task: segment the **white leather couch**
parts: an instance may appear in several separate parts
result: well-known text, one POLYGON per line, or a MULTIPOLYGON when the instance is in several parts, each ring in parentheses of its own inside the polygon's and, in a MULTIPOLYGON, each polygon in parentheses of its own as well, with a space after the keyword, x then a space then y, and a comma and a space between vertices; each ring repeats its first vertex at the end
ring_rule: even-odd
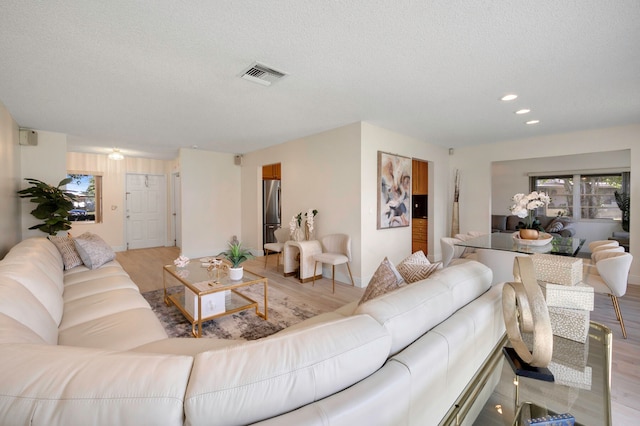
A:
POLYGON ((143 297, 117 262, 111 262, 93 271, 81 266, 63 272, 62 260, 55 246, 43 237, 21 241, 0 263, 0 425, 148 424, 153 425, 245 424, 308 425, 437 424, 504 333, 501 311, 501 285, 491 286, 491 270, 474 261, 440 270, 428 278, 357 306, 354 302, 334 312, 322 314, 266 338, 250 342, 213 339, 169 339, 143 297))

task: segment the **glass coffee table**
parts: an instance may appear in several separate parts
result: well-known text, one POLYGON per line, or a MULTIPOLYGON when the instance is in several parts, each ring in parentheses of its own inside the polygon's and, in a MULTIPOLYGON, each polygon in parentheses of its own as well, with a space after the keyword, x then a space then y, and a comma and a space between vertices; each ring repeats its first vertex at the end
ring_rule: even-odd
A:
POLYGON ((174 265, 164 265, 163 270, 164 300, 167 305, 174 304, 192 325, 192 335, 197 338, 202 337, 202 323, 220 317, 248 309, 255 308, 256 315, 266 320, 268 319, 268 279, 244 269, 243 278, 239 280, 231 280, 227 271, 223 269, 209 269, 207 262, 192 260, 186 267, 178 268, 174 265), (263 311, 259 311, 259 302, 236 290, 256 285, 263 285, 263 311), (168 283, 172 282, 184 286, 184 290, 174 294, 167 293, 168 283))
POLYGON ((609 328, 591 321, 587 343, 583 344, 554 336, 554 354, 550 368, 554 373, 555 382, 548 382, 527 377, 516 376, 501 348, 509 345, 506 337, 498 344, 483 366, 471 381, 440 424, 443 425, 524 425, 525 419, 547 415, 568 413, 575 417, 575 425, 612 425, 610 384, 611 376, 612 334, 609 328))

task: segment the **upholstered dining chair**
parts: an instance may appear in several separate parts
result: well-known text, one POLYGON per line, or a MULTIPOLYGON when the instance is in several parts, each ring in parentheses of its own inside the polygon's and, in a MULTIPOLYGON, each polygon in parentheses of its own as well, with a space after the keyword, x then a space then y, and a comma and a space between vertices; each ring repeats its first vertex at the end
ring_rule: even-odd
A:
POLYGON ((320 240, 322 247, 322 253, 315 254, 313 258, 315 262, 314 267, 313 282, 312 286, 316 285, 315 282, 317 263, 328 264, 332 266, 332 283, 333 293, 335 293, 335 265, 346 264, 348 270, 352 285, 354 285, 352 274, 350 269, 351 253, 351 239, 349 235, 343 234, 331 234, 322 237, 320 240))
POLYGON ((589 250, 592 252, 604 246, 613 247, 618 247, 620 243, 616 240, 595 240, 597 241, 593 241, 588 244, 589 250))
POLYGON ((463 241, 458 238, 442 237, 440 241, 442 254, 442 261, 443 267, 453 265, 471 260, 477 260, 477 253, 465 253, 466 248, 461 246, 457 246, 454 244, 463 241))
POLYGON ((277 242, 273 243, 268 243, 264 244, 265 260, 265 269, 267 266, 267 261, 269 253, 277 253, 277 259, 276 268, 277 270, 280 263, 280 254, 283 250, 284 244, 289 238, 289 228, 277 228, 274 232, 277 242))
POLYGON ((607 294, 611 299, 616 315, 617 320, 620 322, 623 336, 626 340, 627 336, 623 319, 618 300, 621 297, 626 293, 628 276, 633 258, 632 254, 611 250, 604 250, 593 253, 597 273, 592 273, 585 277, 583 277, 583 281, 593 287, 596 293, 607 294))

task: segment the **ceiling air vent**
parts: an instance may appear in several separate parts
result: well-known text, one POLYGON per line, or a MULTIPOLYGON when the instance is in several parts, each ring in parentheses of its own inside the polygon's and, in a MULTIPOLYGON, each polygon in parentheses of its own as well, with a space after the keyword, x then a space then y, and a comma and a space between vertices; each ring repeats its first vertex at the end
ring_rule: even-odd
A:
POLYGON ((266 86, 268 86, 286 76, 287 74, 281 71, 276 70, 272 68, 256 62, 250 67, 241 74, 241 78, 266 86))

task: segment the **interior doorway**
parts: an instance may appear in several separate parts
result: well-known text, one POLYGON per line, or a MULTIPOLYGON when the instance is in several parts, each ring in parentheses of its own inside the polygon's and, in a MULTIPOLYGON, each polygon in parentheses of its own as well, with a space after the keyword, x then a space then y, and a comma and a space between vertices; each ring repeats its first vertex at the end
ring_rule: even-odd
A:
POLYGON ((171 212, 172 217, 171 220, 171 239, 176 247, 182 247, 181 238, 181 181, 179 171, 171 174, 172 185, 171 186, 172 193, 171 212))
POLYGON ((277 242, 274 234, 275 230, 281 227, 281 163, 263 165, 262 173, 263 193, 263 207, 262 211, 263 217, 263 244, 277 242))
POLYGON ((164 246, 166 239, 166 179, 164 175, 139 174, 126 174, 126 223, 127 249, 134 249, 164 246))

